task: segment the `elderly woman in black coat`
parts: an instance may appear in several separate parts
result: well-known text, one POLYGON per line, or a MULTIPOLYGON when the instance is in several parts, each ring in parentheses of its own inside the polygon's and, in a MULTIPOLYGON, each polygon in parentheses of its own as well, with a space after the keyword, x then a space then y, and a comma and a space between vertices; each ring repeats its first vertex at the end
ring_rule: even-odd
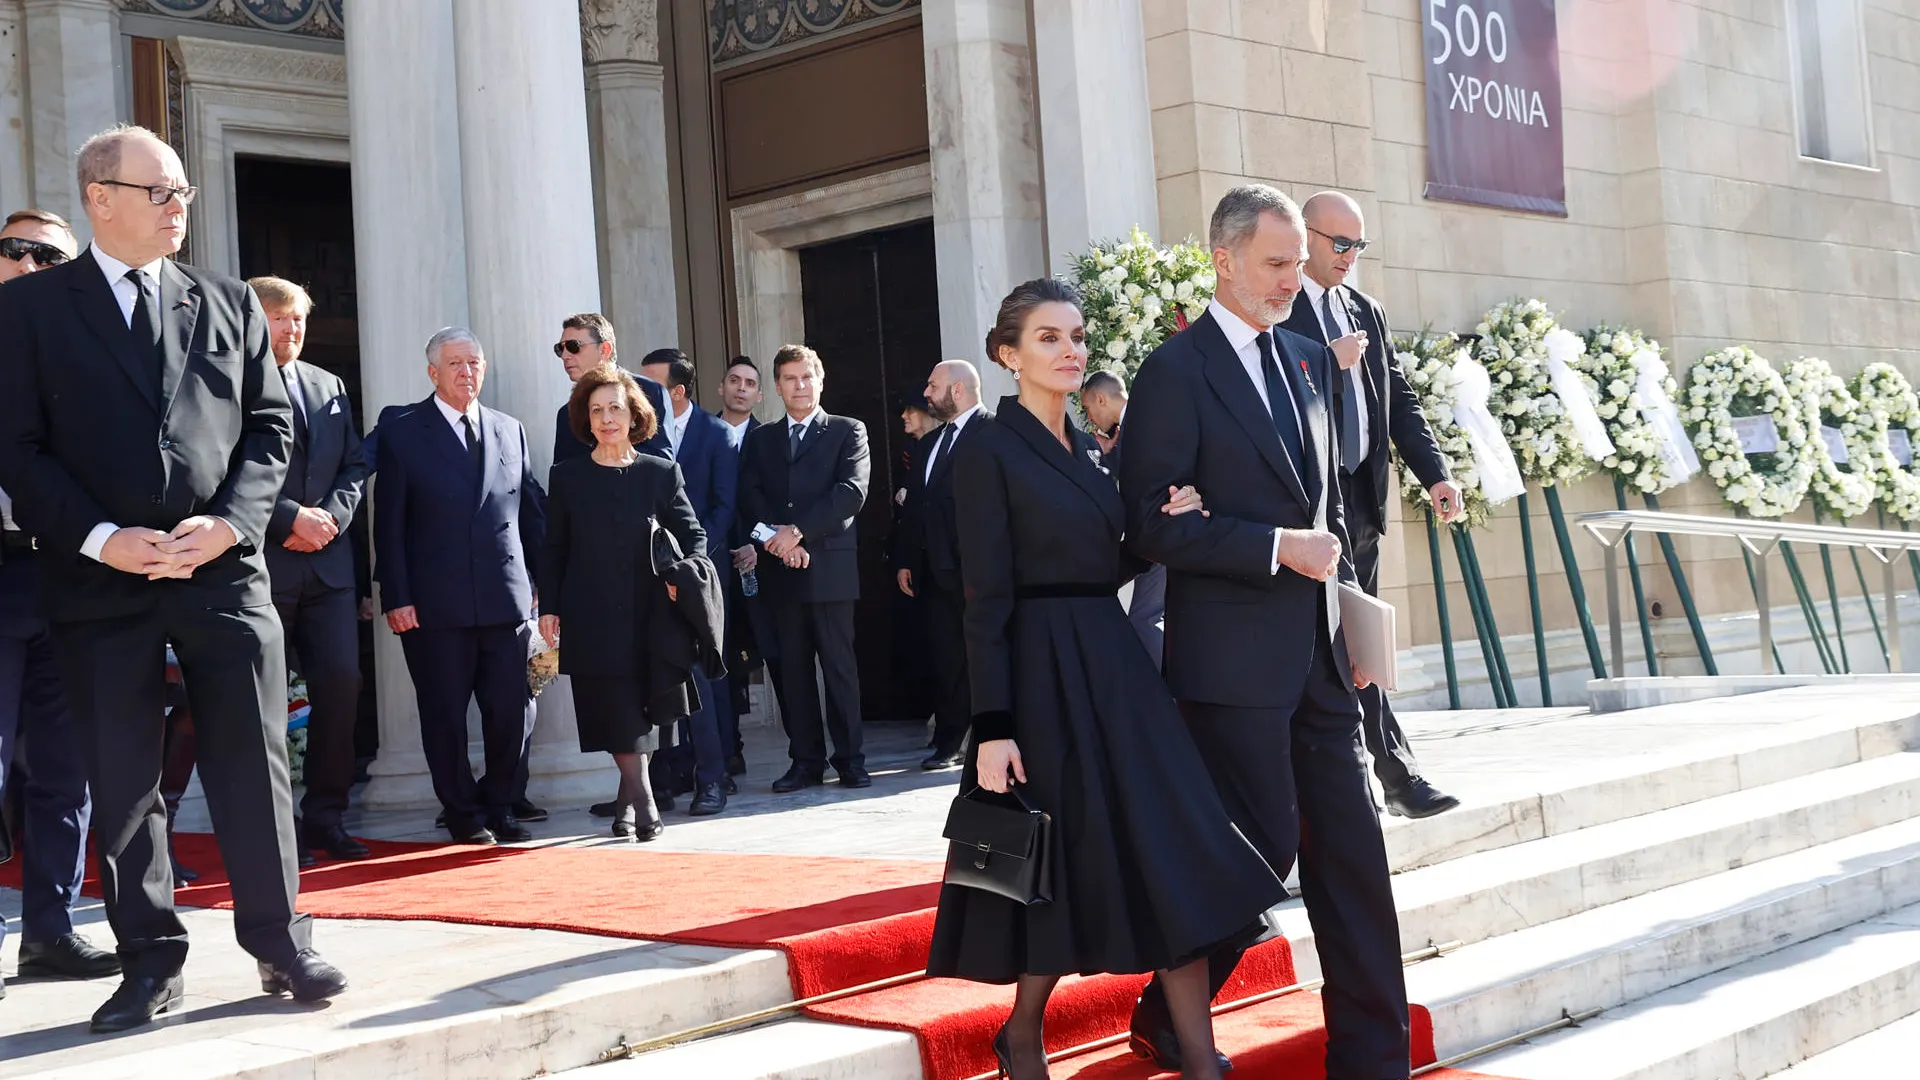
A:
POLYGON ((584 373, 574 386, 567 415, 575 436, 594 445, 591 454, 557 464, 550 475, 546 547, 539 577, 542 635, 557 646, 564 625, 567 640, 560 650, 560 671, 570 677, 582 752, 609 752, 620 769, 621 782, 612 834, 650 842, 664 830, 649 784, 648 758, 659 746, 659 731, 690 715, 699 704, 688 679, 674 679, 648 660, 650 627, 658 628, 665 607, 676 599, 672 586, 654 572, 654 528, 670 533, 682 552, 703 552, 707 542, 675 463, 635 451, 657 429, 657 417, 632 376, 610 364, 584 373))

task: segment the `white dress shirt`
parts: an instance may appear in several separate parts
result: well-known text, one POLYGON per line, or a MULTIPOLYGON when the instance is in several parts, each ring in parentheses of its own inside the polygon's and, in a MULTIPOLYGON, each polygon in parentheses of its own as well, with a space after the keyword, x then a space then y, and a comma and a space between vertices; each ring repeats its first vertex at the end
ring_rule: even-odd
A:
MULTIPOLYGON (((1247 372, 1263 408, 1272 416, 1272 406, 1267 397, 1257 338, 1266 331, 1253 327, 1215 300, 1210 300, 1208 310, 1209 314, 1222 329, 1231 347, 1247 372)), ((1280 566, 1280 549, 1282 530, 1276 527, 1270 573, 1276 575, 1280 566)), ((1300 432, 1307 433, 1308 427, 1296 404, 1290 397, 1289 404, 1293 407, 1300 432)), ((1276 347, 1275 363, 1281 363, 1276 347)))
MULTIPOLYGON (((796 421, 790 415, 786 418, 789 429, 797 426, 802 429, 800 436, 801 444, 805 445, 807 440, 813 437, 811 429, 824 423, 825 414, 823 409, 816 407, 805 419, 796 421)), ((790 429, 787 435, 790 441, 793 437, 790 429)))
POLYGON ((672 411, 672 400, 670 395, 668 399, 669 405, 668 415, 663 420, 663 425, 670 444, 671 452, 675 460, 679 458, 681 442, 693 409, 692 402, 684 402, 685 409, 677 414, 672 411))
MULTIPOLYGON (((1355 399, 1362 403, 1358 416, 1359 445, 1364 448, 1371 446, 1369 437, 1370 419, 1363 379, 1363 361, 1342 373, 1350 383, 1350 392, 1359 396, 1355 399)), ((1321 314, 1322 297, 1327 291, 1307 275, 1302 274, 1302 286, 1312 306, 1316 326, 1322 326, 1322 336, 1330 344, 1333 339, 1325 337, 1324 323, 1321 314)), ((1342 337, 1355 333, 1343 295, 1336 292, 1331 308, 1334 319, 1342 337)), ((1363 448, 1362 461, 1366 456, 1363 448)))
MULTIPOLYGON (((139 296, 139 287, 126 276, 133 267, 101 250, 97 245, 89 245, 89 250, 109 284, 127 327, 131 329, 132 315, 139 296)), ((81 555, 101 562, 105 543, 121 528, 114 522, 101 522, 91 530, 81 546, 81 555)), ((159 306, 158 279, 165 257, 151 261, 138 268, 153 289, 155 309, 153 313, 157 323, 160 317, 159 306)), ((232 522, 222 519, 232 533, 236 545, 243 539, 232 522)), ((8 527, 12 527, 10 499, 6 508, 8 527)))
POLYGON ((477 399, 464 412, 458 411, 437 394, 432 398, 440 413, 452 429, 458 441, 463 448, 467 448, 467 443, 464 420, 470 420, 476 436, 480 436, 482 419, 479 403, 477 399))
POLYGON ((741 448, 749 425, 752 419, 751 415, 736 424, 727 422, 722 415, 722 422, 727 426, 729 443, 731 448, 737 451, 741 448))
POLYGON ((0 527, 7 531, 19 531, 18 526, 12 516, 11 500, 4 489, 0 489, 0 527))
MULTIPOLYGON (((947 422, 953 429, 952 436, 954 444, 962 433, 967 422, 981 411, 981 405, 977 404, 955 416, 953 420, 947 422)), ((936 462, 935 457, 939 450, 936 443, 935 453, 930 454, 923 481, 929 481, 936 462)), ((951 442, 945 452, 950 455, 954 450, 951 442)), ((944 438, 947 433, 941 432, 936 438, 944 438)))

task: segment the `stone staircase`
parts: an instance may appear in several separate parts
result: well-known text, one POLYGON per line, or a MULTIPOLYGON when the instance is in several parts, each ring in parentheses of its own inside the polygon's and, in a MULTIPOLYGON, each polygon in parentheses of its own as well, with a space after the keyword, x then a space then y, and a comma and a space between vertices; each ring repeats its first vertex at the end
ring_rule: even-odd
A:
MULTIPOLYGON (((1567 783, 1484 801, 1428 822, 1394 822, 1389 831, 1404 950, 1459 939, 1464 947, 1408 969, 1410 998, 1429 1007, 1443 1058, 1590 1008, 1607 1009, 1598 1020, 1469 1062, 1462 1067, 1523 1080, 1752 1078, 1786 1069, 1819 1070, 1823 1051, 1842 1054, 1879 1039, 1920 1048, 1920 1028, 1894 1023, 1920 1011, 1920 692, 1877 694, 1796 691, 1615 714, 1613 725, 1726 724, 1729 736, 1566 771, 1567 783), (1801 720, 1739 731, 1740 717, 1792 706, 1801 720)), ((723 1080, 909 1080, 922 1074, 912 1036, 791 1019, 581 1071, 582 1080, 698 1075, 723 1080)), ((1304 911, 1297 900, 1277 909, 1304 981, 1321 973, 1304 911)), ((1842 1064, 1820 1075, 1900 1075, 1842 1064)))

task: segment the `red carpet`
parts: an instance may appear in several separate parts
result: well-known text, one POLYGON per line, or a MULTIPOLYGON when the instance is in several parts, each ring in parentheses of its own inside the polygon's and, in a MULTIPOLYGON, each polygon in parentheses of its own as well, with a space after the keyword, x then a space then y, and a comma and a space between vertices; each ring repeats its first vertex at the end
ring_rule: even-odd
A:
MULTIPOLYGON (((302 874, 299 910, 317 917, 439 921, 542 929, 739 948, 778 948, 786 953, 795 997, 809 997, 920 970, 925 966, 941 865, 929 862, 558 848, 474 847, 369 841, 375 857, 351 863, 326 862, 302 874)), ((993 1068, 990 1040, 1011 1004, 1012 989, 950 980, 930 980, 813 1007, 808 1014, 823 1020, 914 1032, 919 1037, 926 1080, 961 1080, 993 1068)), ((1324 1037, 1317 994, 1297 994, 1222 1016, 1216 1023, 1220 1047, 1235 1058, 1241 1080, 1321 1080, 1324 1037)), ((1056 1050, 1122 1032, 1145 976, 1098 976, 1063 980, 1048 1007, 1049 1048, 1056 1050)), ((212 836, 180 833, 175 839, 182 862, 201 871, 200 881, 176 893, 182 905, 230 909, 232 895, 212 836)), ((1295 982, 1292 954, 1283 940, 1251 950, 1221 1000, 1247 997, 1295 982)), ((1051 1070, 1056 1079, 1134 1080, 1155 1074, 1123 1046, 1062 1061, 1051 1070)), ((1414 1064, 1434 1061, 1432 1025, 1424 1008, 1413 1007, 1414 1064)), ((0 868, 0 886, 19 888, 18 860, 0 868)), ((1446 1070, 1432 1075, 1447 1080, 1499 1079, 1446 1070)), ((97 881, 88 878, 87 894, 99 896, 97 881)))

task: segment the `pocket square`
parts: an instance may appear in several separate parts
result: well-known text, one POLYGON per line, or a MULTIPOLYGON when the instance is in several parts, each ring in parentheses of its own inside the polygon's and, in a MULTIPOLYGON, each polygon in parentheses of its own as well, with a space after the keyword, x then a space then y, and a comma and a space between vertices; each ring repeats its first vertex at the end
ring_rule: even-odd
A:
POLYGON ((337 399, 330 403, 328 411, 329 415, 336 415, 340 413, 341 409, 341 402, 337 399))

